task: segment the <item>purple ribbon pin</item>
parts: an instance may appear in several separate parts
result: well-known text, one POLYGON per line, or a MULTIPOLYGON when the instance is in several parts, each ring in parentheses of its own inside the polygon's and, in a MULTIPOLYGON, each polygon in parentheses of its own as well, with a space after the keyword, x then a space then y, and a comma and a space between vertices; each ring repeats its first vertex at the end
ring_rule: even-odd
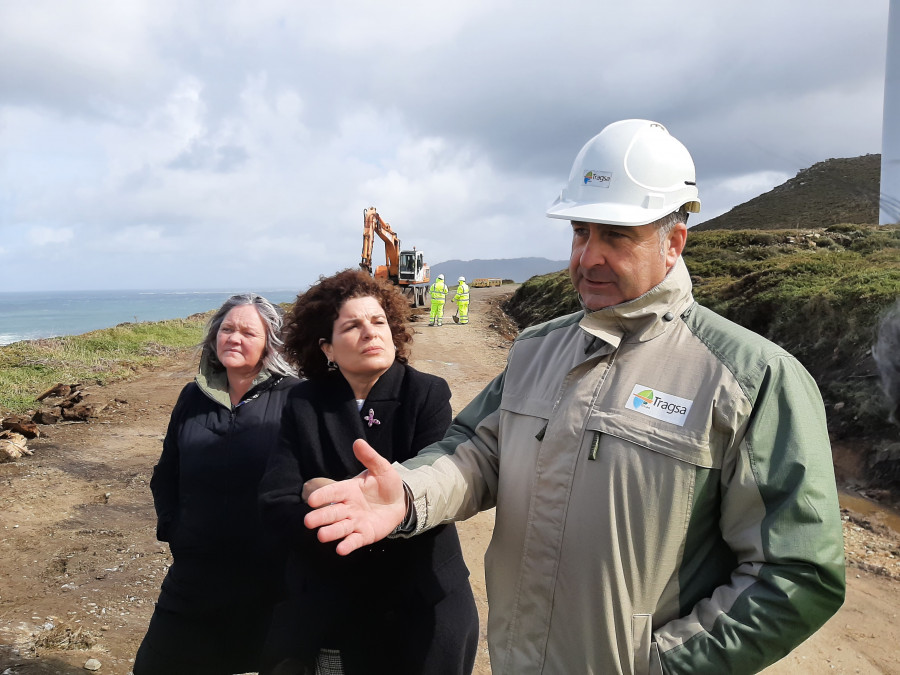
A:
POLYGON ((375 418, 374 410, 370 408, 368 416, 364 416, 364 420, 368 422, 368 426, 371 427, 374 425, 379 425, 382 423, 375 418))

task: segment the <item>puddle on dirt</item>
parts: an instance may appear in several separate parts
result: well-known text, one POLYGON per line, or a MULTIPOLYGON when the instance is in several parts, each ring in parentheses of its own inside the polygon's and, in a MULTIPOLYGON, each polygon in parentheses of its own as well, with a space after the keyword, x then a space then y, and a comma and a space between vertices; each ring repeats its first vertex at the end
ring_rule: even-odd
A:
POLYGON ((888 527, 896 533, 900 534, 900 512, 860 496, 843 492, 839 492, 839 502, 841 507, 871 518, 876 521, 888 527))

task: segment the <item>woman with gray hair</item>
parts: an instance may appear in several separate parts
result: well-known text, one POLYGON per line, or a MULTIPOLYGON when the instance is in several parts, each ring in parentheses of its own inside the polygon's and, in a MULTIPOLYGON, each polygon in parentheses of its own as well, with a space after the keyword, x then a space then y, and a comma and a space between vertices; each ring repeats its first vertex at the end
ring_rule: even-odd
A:
POLYGON ((137 653, 133 670, 135 675, 182 673, 218 675, 256 671, 283 568, 273 546, 261 533, 256 494, 271 450, 279 437, 281 415, 288 391, 298 382, 281 354, 281 312, 263 297, 250 292, 230 297, 208 322, 197 377, 183 389, 172 413, 161 456, 150 481, 157 517, 157 540, 168 542, 174 561, 166 576, 147 633, 137 653))

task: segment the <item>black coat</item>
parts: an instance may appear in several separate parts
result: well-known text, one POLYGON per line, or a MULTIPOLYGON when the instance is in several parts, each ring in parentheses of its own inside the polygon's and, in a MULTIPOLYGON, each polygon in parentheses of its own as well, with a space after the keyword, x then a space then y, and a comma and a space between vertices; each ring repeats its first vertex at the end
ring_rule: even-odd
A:
POLYGON ((273 580, 280 577, 282 560, 275 555, 274 546, 263 537, 258 508, 258 485, 279 435, 283 407, 289 391, 298 381, 296 377, 271 377, 250 390, 239 405, 232 408, 214 400, 194 381, 184 387, 172 412, 160 459, 154 470, 150 485, 157 514, 157 538, 170 544, 174 562, 162 584, 158 606, 168 610, 193 613, 215 611, 242 603, 257 602, 276 591, 273 580))
MULTIPOLYGON (((277 614, 272 629, 282 633, 280 642, 307 656, 323 646, 340 647, 347 672, 352 672, 346 660, 358 645, 347 638, 354 623, 393 631, 387 649, 404 643, 406 649, 428 650, 428 645, 412 645, 403 638, 435 618, 435 608, 447 596, 456 592, 462 600, 448 613, 438 614, 436 633, 455 635, 459 672, 465 672, 468 652, 477 638, 477 617, 455 525, 440 526, 409 539, 387 539, 342 557, 335 552, 336 543, 322 544, 302 521, 310 509, 301 499, 303 481, 319 476, 340 480, 354 476, 364 469, 352 453, 352 442, 363 437, 387 460, 401 462, 410 458, 427 445, 441 439, 451 420, 450 391, 444 380, 396 362, 373 386, 360 411, 348 382, 338 373, 299 384, 288 396, 278 449, 273 453, 260 487, 264 522, 275 530, 289 551, 286 581, 293 610, 291 620, 277 614)), ((381 672, 369 656, 367 672, 381 672)))

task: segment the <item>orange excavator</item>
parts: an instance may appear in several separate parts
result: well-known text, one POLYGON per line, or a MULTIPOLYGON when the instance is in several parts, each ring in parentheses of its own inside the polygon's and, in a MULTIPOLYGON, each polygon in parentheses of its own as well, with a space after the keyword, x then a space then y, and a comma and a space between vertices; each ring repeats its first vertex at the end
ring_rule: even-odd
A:
POLYGON ((424 253, 414 247, 410 250, 401 250, 400 240, 389 224, 383 221, 374 206, 364 210, 364 223, 362 257, 360 267, 376 278, 390 281, 397 286, 409 300, 412 307, 424 306, 430 280, 430 268, 424 260, 424 253), (385 243, 386 265, 379 265, 373 269, 372 260, 374 241, 376 234, 385 243))

